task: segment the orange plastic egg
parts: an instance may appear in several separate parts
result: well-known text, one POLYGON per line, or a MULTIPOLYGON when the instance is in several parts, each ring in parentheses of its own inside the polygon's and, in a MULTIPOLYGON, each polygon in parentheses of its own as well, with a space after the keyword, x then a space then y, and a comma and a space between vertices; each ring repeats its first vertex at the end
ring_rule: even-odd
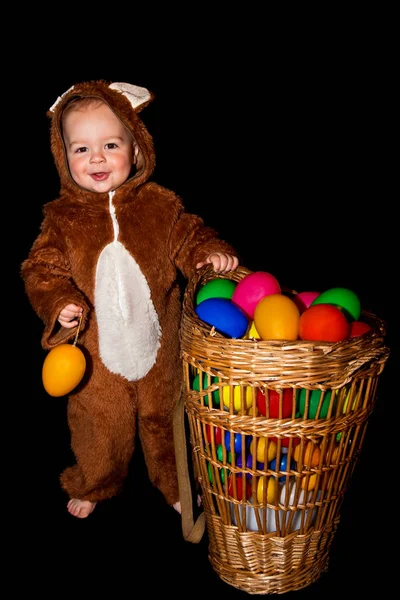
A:
POLYGON ((48 394, 55 397, 60 397, 66 395, 78 385, 84 375, 86 367, 86 360, 84 354, 76 345, 70 344, 60 344, 52 349, 47 355, 44 361, 42 369, 42 381, 45 389, 48 394))
POLYGON ((282 294, 270 294, 259 301, 255 309, 254 316, 254 324, 259 334, 263 340, 298 340, 300 311, 292 299, 282 294))
POLYGON ((294 458, 297 462, 301 462, 305 465, 309 465, 312 467, 317 467, 319 464, 321 453, 319 446, 311 441, 309 441, 305 447, 301 449, 301 445, 297 445, 294 451, 294 458))
POLYGON ((301 487, 302 489, 310 491, 314 489, 317 483, 317 475, 318 474, 314 473, 312 474, 307 476, 303 476, 301 479, 301 487))

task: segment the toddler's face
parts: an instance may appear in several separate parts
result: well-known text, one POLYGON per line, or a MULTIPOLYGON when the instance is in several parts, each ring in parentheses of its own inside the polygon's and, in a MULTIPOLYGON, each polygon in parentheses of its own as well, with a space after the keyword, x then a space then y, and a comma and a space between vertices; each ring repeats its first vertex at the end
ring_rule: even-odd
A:
POLYGON ((65 116, 63 124, 63 134, 69 167, 72 178, 77 184, 86 189, 95 192, 104 193, 115 189, 123 183, 129 176, 134 158, 132 136, 108 106, 103 103, 97 106, 92 106, 69 111, 65 116))

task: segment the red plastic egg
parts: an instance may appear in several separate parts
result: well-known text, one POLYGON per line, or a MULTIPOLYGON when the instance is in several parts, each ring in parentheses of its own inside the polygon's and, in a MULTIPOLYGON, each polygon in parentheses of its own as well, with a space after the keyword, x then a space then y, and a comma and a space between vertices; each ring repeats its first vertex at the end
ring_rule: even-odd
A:
POLYGON ((258 388, 256 397, 257 407, 259 411, 263 416, 267 416, 266 403, 266 396, 268 393, 268 408, 269 406, 268 418, 288 418, 292 415, 293 394, 293 390, 289 388, 282 389, 282 413, 280 417, 279 412, 280 397, 278 391, 271 389, 265 392, 260 388, 258 388))
POLYGON ((342 311, 332 304, 316 304, 309 307, 301 314, 299 322, 299 337, 303 340, 314 341, 337 342, 347 339, 349 337, 350 325, 342 311))
POLYGON ((354 321, 350 323, 350 331, 349 336, 350 338, 357 337, 358 337, 366 333, 372 329, 370 325, 364 322, 360 321, 354 321))
MULTIPOLYGON (((237 474, 236 477, 236 495, 235 493, 234 480, 233 475, 229 475, 228 486, 228 492, 231 497, 236 498, 241 501, 243 497, 243 478, 241 474, 237 474)), ((246 499, 251 498, 252 494, 252 486, 250 481, 246 478, 244 485, 245 489, 246 499)))
MULTIPOLYGON (((215 444, 219 446, 222 442, 222 431, 220 427, 213 427, 214 434, 215 438, 215 444)), ((211 443, 212 436, 211 433, 211 427, 208 423, 206 426, 206 441, 207 443, 211 443)))
MULTIPOLYGON (((301 439, 297 437, 289 438, 291 437, 282 437, 284 438, 280 438, 281 446, 285 448, 288 448, 290 444, 290 440, 292 443, 292 447, 295 448, 301 441, 301 439)), ((278 447, 278 438, 274 437, 271 437, 270 440, 273 441, 278 447)))

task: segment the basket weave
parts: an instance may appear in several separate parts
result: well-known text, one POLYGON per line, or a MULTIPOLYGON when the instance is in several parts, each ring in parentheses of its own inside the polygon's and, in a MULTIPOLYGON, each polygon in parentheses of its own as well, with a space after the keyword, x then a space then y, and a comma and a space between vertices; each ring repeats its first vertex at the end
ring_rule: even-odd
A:
POLYGON ((317 580, 328 567, 329 549, 338 526, 343 498, 361 451, 369 417, 374 407, 378 382, 390 352, 384 345, 385 323, 374 315, 363 311, 361 318, 373 327, 367 334, 338 343, 321 342, 242 339, 227 338, 199 319, 194 310, 197 293, 202 285, 217 277, 239 281, 251 271, 242 267, 225 275, 218 275, 209 266, 201 268, 189 283, 184 294, 181 334, 184 377, 184 406, 188 418, 194 471, 201 488, 209 542, 209 561, 224 582, 252 594, 284 593, 305 587, 317 580), (273 393, 278 400, 279 412, 275 418, 261 415, 257 408, 258 389, 264 393, 267 410, 271 405, 273 393), (287 394, 290 414, 282 418, 287 394), (302 409, 299 414, 299 400, 302 396, 302 409))

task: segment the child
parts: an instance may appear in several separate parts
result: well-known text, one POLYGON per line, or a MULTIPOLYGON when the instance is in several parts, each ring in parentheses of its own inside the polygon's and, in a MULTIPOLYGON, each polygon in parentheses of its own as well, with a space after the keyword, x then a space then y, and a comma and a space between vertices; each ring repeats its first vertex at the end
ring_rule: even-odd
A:
POLYGON ((41 230, 21 268, 26 291, 32 307, 44 323, 42 346, 47 350, 74 338, 80 319, 79 345, 86 354, 87 368, 84 379, 68 398, 68 421, 76 463, 61 474, 61 485, 69 496, 68 511, 76 517, 85 518, 93 511, 97 502, 113 497, 121 490, 134 449, 136 422, 150 480, 162 493, 167 503, 180 512, 172 423, 173 411, 181 390, 182 374, 179 340, 181 306, 178 269, 186 279, 205 263, 211 263, 215 272, 225 273, 239 266, 235 251, 197 216, 185 212, 181 199, 171 191, 149 181, 156 164, 152 138, 137 114, 154 98, 147 89, 129 84, 93 81, 76 84, 57 100, 48 113, 51 120, 51 148, 60 178, 60 198, 45 205, 41 230))

